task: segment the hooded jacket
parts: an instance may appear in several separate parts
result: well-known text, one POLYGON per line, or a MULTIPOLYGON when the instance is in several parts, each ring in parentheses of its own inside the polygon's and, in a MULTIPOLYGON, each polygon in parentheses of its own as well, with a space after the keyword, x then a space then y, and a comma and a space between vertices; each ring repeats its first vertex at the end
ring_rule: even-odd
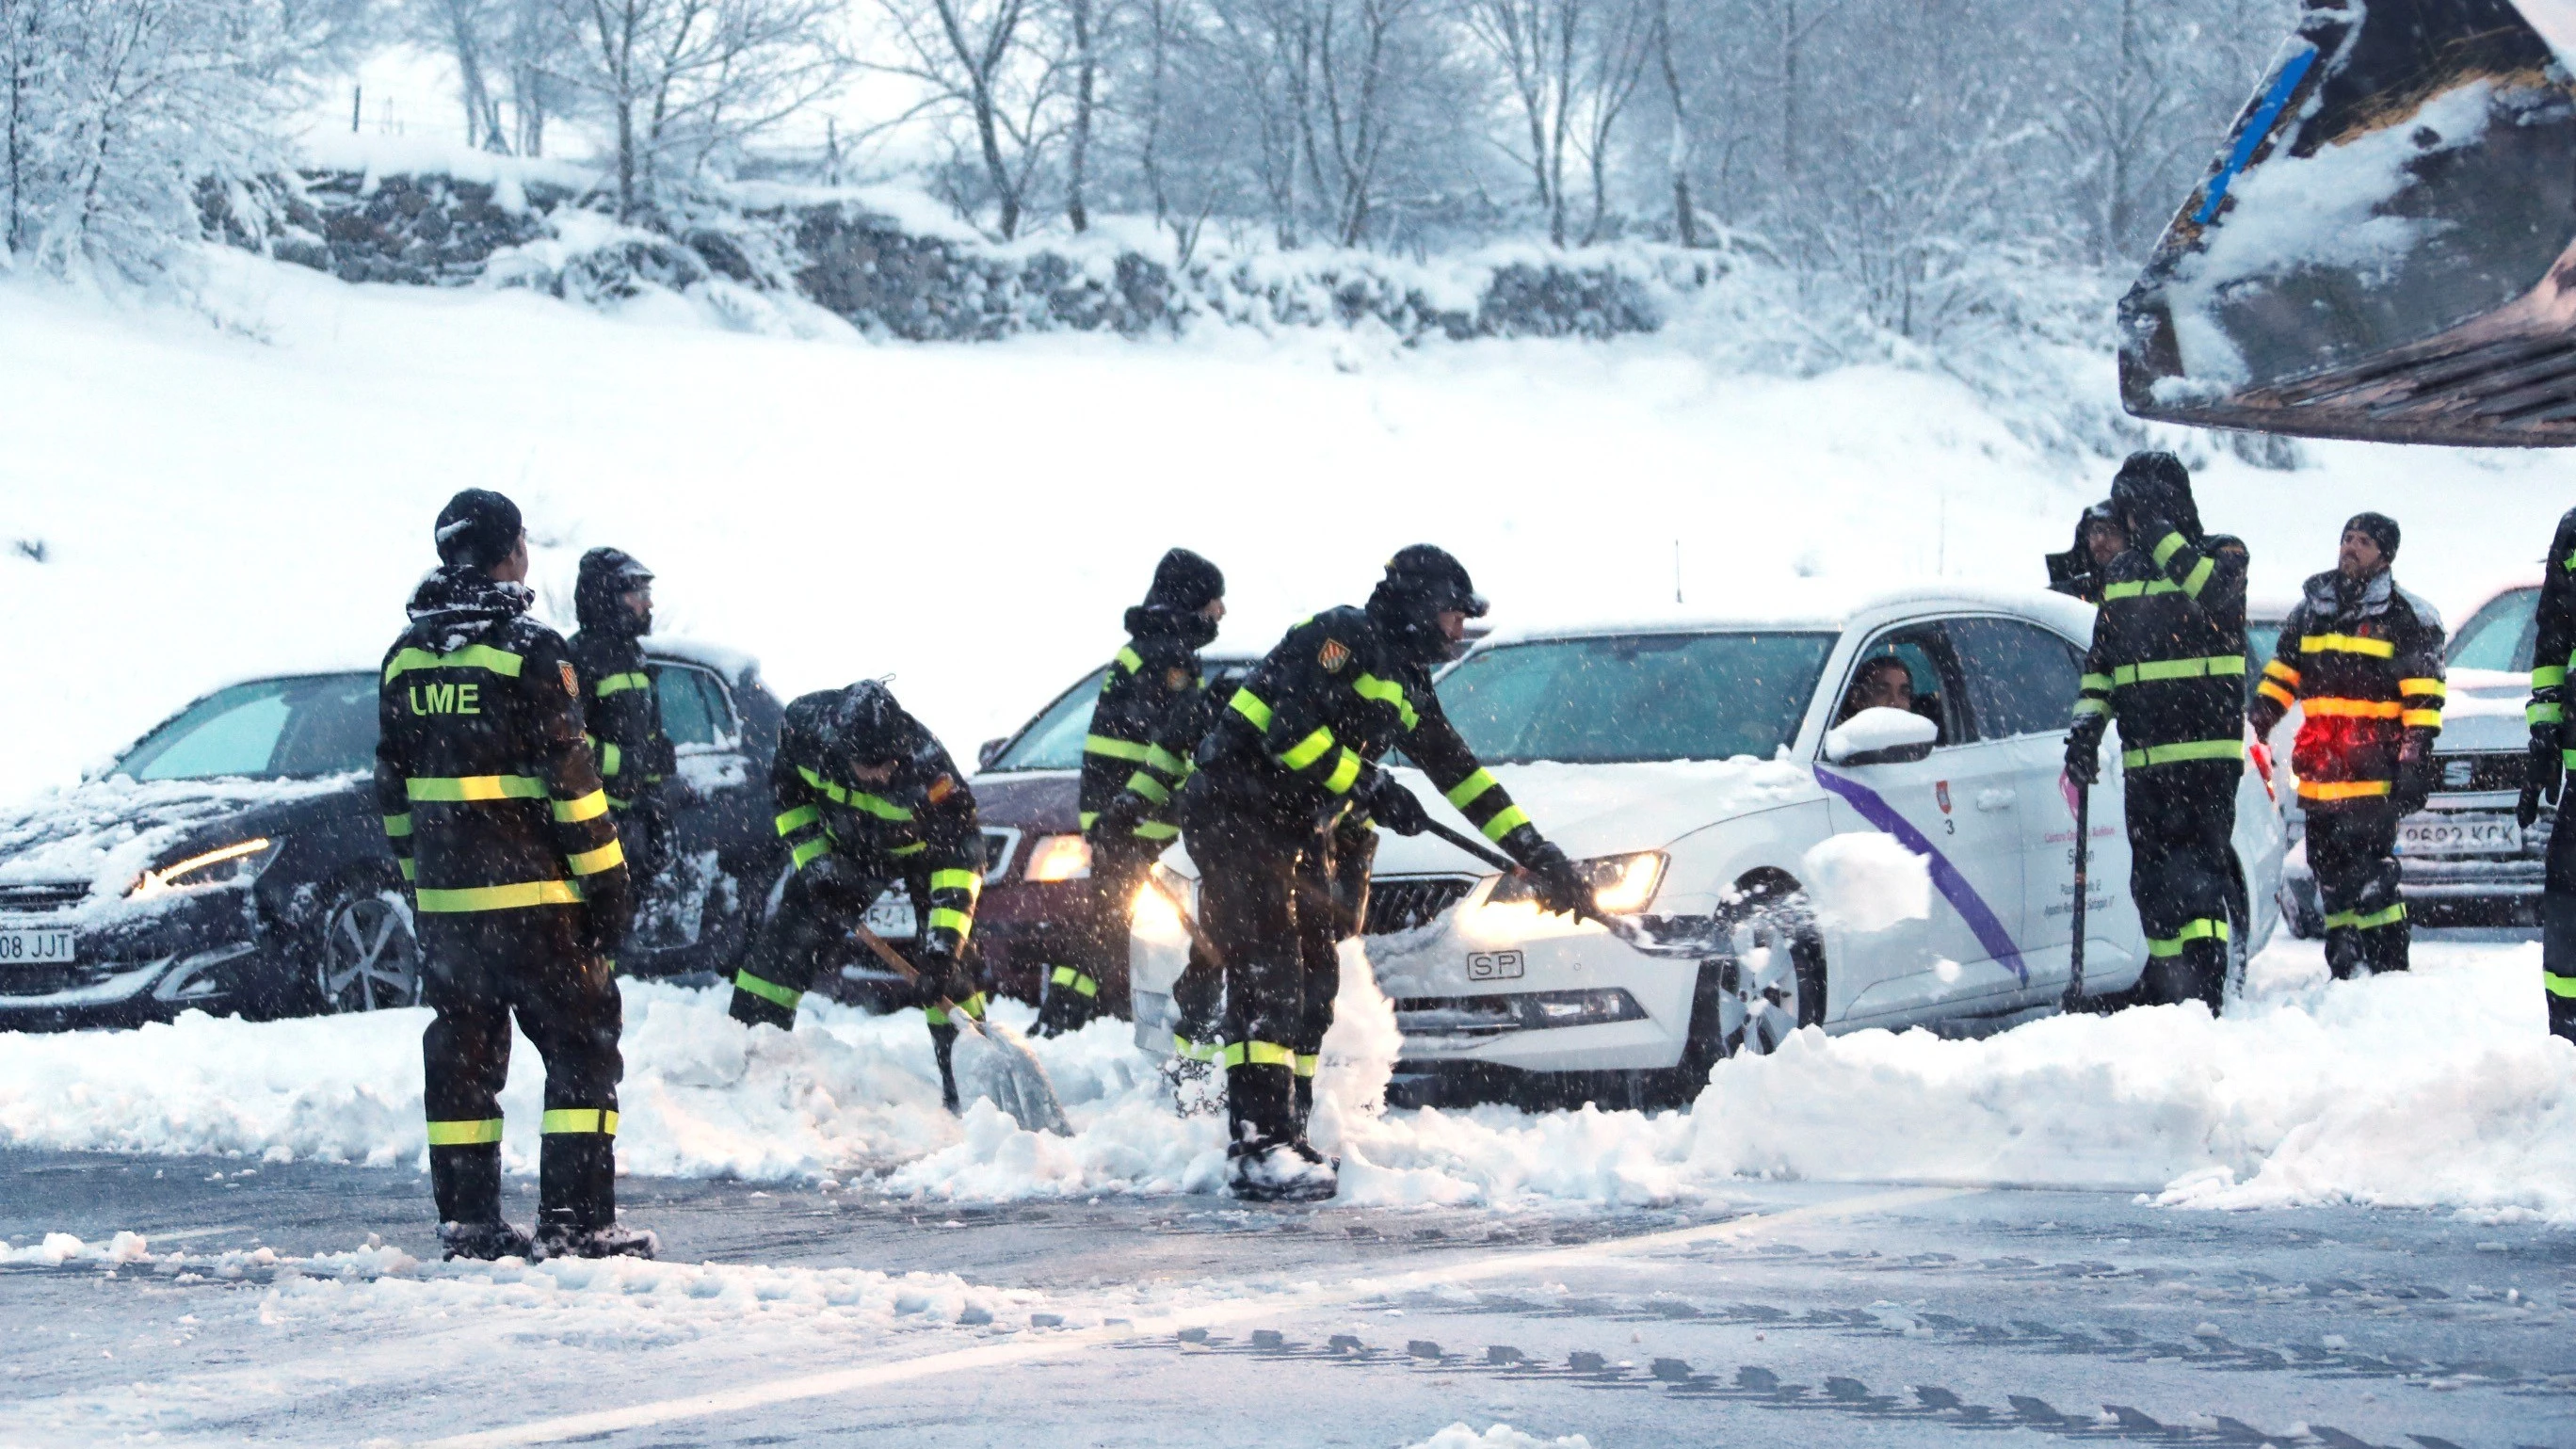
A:
POLYGON ((522 585, 495 581, 478 568, 449 565, 425 578, 409 603, 410 622, 381 665, 380 728, 375 783, 389 839, 405 879, 412 881, 425 941, 435 950, 456 945, 448 926, 508 914, 586 911, 587 939, 605 954, 614 952, 628 915, 629 879, 602 783, 584 734, 578 677, 563 639, 527 615, 534 596, 522 585))
POLYGON ((2432 605, 2395 584, 2392 573, 2384 569, 2366 581, 2352 581, 2336 570, 2311 576, 2282 630, 2275 658, 2268 662, 2249 713, 2257 735, 2267 735, 2295 702, 2304 715, 2292 755, 2300 799, 2311 810, 2385 799, 2394 791, 2402 752, 2412 736, 2421 756, 2441 730, 2445 696, 2443 623, 2432 605))
POLYGON ((580 629, 568 643, 582 690, 589 733, 613 809, 629 809, 676 771, 676 750, 664 731, 658 698, 634 617, 613 593, 603 597, 587 578, 575 596, 580 629))
POLYGON ((1079 794, 1080 824, 1086 836, 1094 835, 1098 815, 1124 791, 1139 794, 1147 806, 1131 835, 1142 842, 1167 843, 1180 833, 1171 819, 1173 798, 1192 770, 1191 758, 1214 719, 1215 707, 1206 689, 1198 651, 1214 638, 1215 624, 1196 612, 1149 605, 1128 609, 1124 619, 1130 640, 1118 651, 1102 684, 1085 740, 1079 794))
POLYGON ((2576 665, 2576 509, 2572 509, 2560 519, 2543 565, 2544 579, 2536 612, 2536 633, 2532 675, 2533 692, 2526 711, 2527 721, 2536 729, 2559 731, 2563 758, 2570 768, 2576 768, 2576 748, 2569 748, 2563 731, 2566 682, 2571 665, 2576 665))
POLYGON ((2114 718, 2120 726, 2124 768, 2133 770, 2198 760, 2242 760, 2244 751, 2245 601, 2247 553, 2238 539, 2203 535, 2187 482, 2177 476, 2134 478, 2126 467, 2113 493, 2114 507, 2128 527, 2130 547, 2112 560, 2102 577, 2102 599, 2074 713, 2075 728, 2096 735, 2114 718))
POLYGON ((1529 864, 1544 840, 1447 719, 1417 647, 1401 647, 1368 611, 1345 606, 1326 611, 1292 628, 1229 700, 1215 728, 1202 741, 1183 805, 1184 825, 1195 824, 1205 810, 1257 825, 1284 843, 1306 840, 1335 823, 1376 788, 1386 751, 1399 747, 1480 831, 1516 859, 1529 864))
POLYGON ((846 690, 825 690, 800 696, 786 708, 771 781, 779 810, 775 825, 800 871, 826 855, 838 856, 870 878, 902 881, 923 911, 923 940, 956 955, 972 934, 986 858, 974 798, 944 747, 907 713, 892 705, 883 734, 863 740, 848 738, 834 720, 846 690), (881 783, 860 782, 855 766, 896 760, 894 775, 881 783))

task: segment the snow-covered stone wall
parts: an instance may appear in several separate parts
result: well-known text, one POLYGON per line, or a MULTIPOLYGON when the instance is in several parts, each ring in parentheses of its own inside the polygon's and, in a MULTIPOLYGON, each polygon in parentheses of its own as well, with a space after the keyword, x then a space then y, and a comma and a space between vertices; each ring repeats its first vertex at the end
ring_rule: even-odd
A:
POLYGON ((923 341, 991 340, 1036 332, 1097 331, 1137 336, 1205 323, 1263 328, 1381 327, 1401 338, 1606 337, 1659 330, 1679 297, 1708 288, 1724 267, 1714 254, 1640 245, 1570 253, 1523 246, 1421 261, 1343 250, 1204 254, 1178 266, 1131 243, 1108 235, 998 246, 881 194, 756 186, 710 193, 643 226, 615 223, 594 180, 575 168, 489 157, 387 167, 377 158, 336 158, 258 190, 208 188, 200 203, 209 236, 355 282, 438 286, 513 285, 604 304, 658 289, 684 294, 729 287, 803 299, 876 336, 923 341))

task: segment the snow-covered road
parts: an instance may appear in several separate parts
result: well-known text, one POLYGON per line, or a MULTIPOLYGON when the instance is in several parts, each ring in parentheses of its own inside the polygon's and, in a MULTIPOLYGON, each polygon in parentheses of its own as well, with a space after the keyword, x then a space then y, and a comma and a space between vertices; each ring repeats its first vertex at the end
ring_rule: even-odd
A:
POLYGON ((2254 999, 2216 1023, 2193 1008, 2031 1024, 1981 1041, 1864 1033, 1721 1069, 1690 1112, 1348 1112, 1339 1123, 1355 1191, 1321 1209, 1245 1210, 1210 1192, 1208 1125, 1165 1116, 1110 1028, 1045 1046, 1082 1133, 1067 1143, 937 1113, 916 1022, 816 1012, 794 1036, 727 1037, 691 993, 652 987, 631 1016, 628 1215, 665 1233, 661 1264, 439 1265, 428 1254, 409 1016, 0 1040, 0 1300, 0 1443, 215 1442, 986 1443, 1005 1412, 1018 1439, 1074 1444, 1243 1441, 1417 1445, 1459 1422, 1480 1445, 1583 1435, 1591 1447, 1772 1436, 1819 1444, 1920 1443, 1978 1427, 2180 1443, 2576 1445, 2575 1052, 2540 1035, 2530 942, 2427 932, 2412 976, 2327 986, 2313 944, 2282 942, 2257 960, 2254 999))

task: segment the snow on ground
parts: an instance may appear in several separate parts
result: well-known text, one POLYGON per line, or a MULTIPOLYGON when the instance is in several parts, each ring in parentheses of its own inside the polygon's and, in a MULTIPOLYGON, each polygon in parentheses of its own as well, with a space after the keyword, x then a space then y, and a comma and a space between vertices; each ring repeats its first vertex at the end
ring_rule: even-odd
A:
MULTIPOLYGON (((1761 606, 1800 577, 1852 594, 1934 578, 2033 587, 2111 471, 2033 452, 1964 386, 1938 373, 1867 366, 1804 379, 1730 373, 1693 328, 1606 344, 1531 341, 1398 349, 1365 335, 1215 329, 1176 343, 1068 335, 987 346, 876 345, 721 333, 650 308, 608 318, 530 293, 349 286, 304 270, 218 254, 206 314, 114 307, 23 279, 0 284, 0 614, 42 624, 0 635, 0 668, 16 687, 0 762, 0 800, 63 783, 208 687, 266 671, 373 663, 398 627, 408 586, 429 563, 428 520, 457 486, 494 485, 520 498, 539 544, 536 579, 560 621, 579 552, 614 542, 654 565, 663 629, 755 652, 783 693, 884 674, 960 754, 1012 726, 1110 653, 1162 547, 1185 542, 1221 562, 1233 587, 1225 646, 1257 649, 1319 605, 1360 600, 1394 547, 1432 538, 1465 558, 1505 626, 1672 608, 1676 581, 1690 611, 1761 606), (42 541, 41 564, 5 546, 42 541)), ((2283 597, 2330 557, 2340 520, 2361 506, 2392 512, 2409 530, 2401 575, 2455 614, 2499 574, 2526 572, 2567 498, 2552 459, 2310 444, 2319 467, 2284 475, 2221 460, 2201 472, 2205 515, 2252 540, 2256 594, 2283 597)))
MULTIPOLYGON (((1739 1177, 2105 1188, 2150 1193, 2174 1208, 2236 1208, 2354 1202, 2576 1224, 2576 1051, 2544 1033, 2535 946, 2421 942, 2411 975, 2329 984, 2314 943, 2285 943, 2258 957, 2252 999, 2216 1021, 2197 1005, 2045 1020, 1975 1041, 1915 1032, 1802 1033, 1775 1057, 1724 1062, 1688 1112, 1381 1111, 1376 1106, 1394 1050, 1391 1023, 1363 972, 1346 970, 1345 1021, 1329 1044, 1318 1139, 1344 1156, 1344 1206, 1649 1204, 1720 1199, 1739 1177)), ((633 1173, 777 1180, 847 1179, 850 1187, 919 1199, 1003 1200, 1218 1192, 1223 1143, 1217 1118, 1173 1116, 1160 1084, 1114 1021, 1034 1046, 1065 1098, 1077 1132, 1069 1140, 1025 1132, 983 1103, 958 1121, 942 1112, 918 1014, 872 1018, 838 1007, 809 1007, 792 1034, 731 1023, 722 993, 629 983, 621 1158, 633 1173)), ((238 1156, 250 1173, 259 1158, 319 1158, 416 1169, 424 1153, 414 1052, 421 1012, 257 1024, 194 1017, 129 1033, 0 1037, 0 1144, 238 1156)), ((523 1043, 505 1097, 510 1168, 531 1172, 541 1071, 523 1043)))

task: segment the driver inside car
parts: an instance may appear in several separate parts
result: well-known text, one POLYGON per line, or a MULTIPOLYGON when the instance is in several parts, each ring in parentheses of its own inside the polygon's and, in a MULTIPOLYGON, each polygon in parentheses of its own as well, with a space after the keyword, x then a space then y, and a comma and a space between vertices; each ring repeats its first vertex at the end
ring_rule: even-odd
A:
POLYGON ((1836 718, 1836 724, 1846 723, 1865 709, 1884 707, 1912 713, 1916 707, 1910 670, 1901 660, 1891 655, 1883 655, 1865 661, 1860 665, 1836 718))

